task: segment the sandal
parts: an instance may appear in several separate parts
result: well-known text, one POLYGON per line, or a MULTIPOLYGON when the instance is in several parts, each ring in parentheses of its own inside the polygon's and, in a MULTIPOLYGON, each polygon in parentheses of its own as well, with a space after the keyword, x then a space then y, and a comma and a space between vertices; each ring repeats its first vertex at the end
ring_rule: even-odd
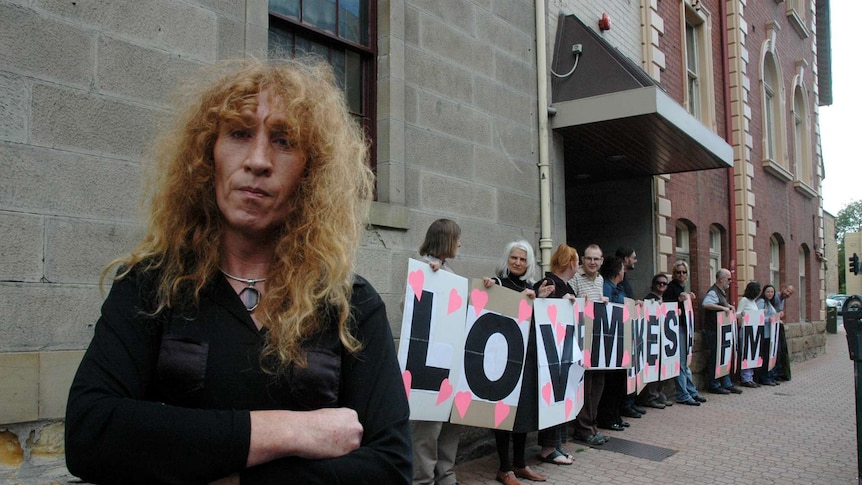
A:
POLYGON ((559 459, 568 460, 572 460, 571 456, 560 452, 560 450, 556 449, 550 453, 546 456, 538 455, 538 459, 543 462, 558 465, 571 465, 574 461, 558 461, 559 459))
POLYGON ((556 450, 557 451, 561 454, 567 457, 568 459, 573 460, 574 460, 574 456, 572 454, 565 450, 560 447, 557 447, 556 450))

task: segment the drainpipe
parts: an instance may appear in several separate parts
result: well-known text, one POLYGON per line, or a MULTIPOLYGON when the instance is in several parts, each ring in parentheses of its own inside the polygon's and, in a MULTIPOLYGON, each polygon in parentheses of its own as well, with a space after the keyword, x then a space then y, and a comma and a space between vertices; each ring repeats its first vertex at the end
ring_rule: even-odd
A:
MULTIPOLYGON (((731 95, 729 81, 729 66, 727 20, 727 9, 725 1, 718 1, 721 36, 721 52, 723 65, 722 78, 724 89, 724 107, 725 139, 733 148, 732 135, 732 110, 730 106, 731 95)), ((730 259, 729 266, 734 272, 735 277, 731 279, 728 295, 735 305, 738 292, 738 284, 736 268, 737 245, 736 230, 736 210, 734 168, 732 167, 727 170, 729 209, 728 243, 730 259)))
POLYGON ((546 18, 544 0, 535 0, 536 46, 537 76, 537 100, 539 173, 540 191, 540 232, 539 247, 543 272, 550 271, 550 262, 553 243, 551 232, 551 219, 552 215, 551 204, 550 179, 549 146, 548 95, 547 91, 546 30, 545 26, 546 18))

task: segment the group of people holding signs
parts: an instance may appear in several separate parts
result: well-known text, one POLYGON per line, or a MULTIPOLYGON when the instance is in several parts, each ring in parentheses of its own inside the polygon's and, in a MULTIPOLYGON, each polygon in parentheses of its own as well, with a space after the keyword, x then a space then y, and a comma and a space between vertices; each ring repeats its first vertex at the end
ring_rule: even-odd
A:
MULTIPOLYGON (((456 424, 494 429, 501 464, 496 479, 506 485, 519 484, 518 477, 543 482, 546 478, 526 465, 525 452, 526 433, 539 430, 540 460, 560 465, 572 464, 574 458, 562 447, 570 421, 573 425, 575 438, 596 446, 609 439, 597 430, 600 422, 617 425, 608 429, 625 429, 618 411, 639 394, 656 407, 672 404, 660 391, 659 381, 677 380, 677 402, 698 405, 706 400, 698 395, 687 366, 691 362, 695 319, 690 292, 675 292, 669 302, 660 297, 670 283, 666 274, 654 276, 649 299, 637 300, 625 297, 623 281, 627 263, 623 257, 603 258, 599 247, 593 244, 585 250, 582 266, 576 249, 561 243, 550 260, 551 271, 538 281, 533 278, 537 266, 532 248, 525 240, 507 244, 494 276, 469 280, 451 272, 448 264, 460 245, 460 227, 445 218, 432 223, 420 252, 423 261, 410 259, 398 356, 410 408, 414 443, 414 483, 456 484, 453 468, 459 433, 456 424), (509 457, 509 443, 513 444, 515 456, 509 457)), ((762 369, 766 379, 775 365, 778 351, 778 313, 754 305, 738 315, 732 310, 715 312, 714 377, 721 380, 739 368, 745 377, 749 370, 762 369)))

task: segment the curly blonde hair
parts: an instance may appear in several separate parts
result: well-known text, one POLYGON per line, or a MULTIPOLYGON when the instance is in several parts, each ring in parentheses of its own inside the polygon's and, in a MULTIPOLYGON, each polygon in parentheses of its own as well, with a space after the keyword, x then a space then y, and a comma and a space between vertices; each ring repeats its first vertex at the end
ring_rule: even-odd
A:
POLYGON ((355 353, 361 345, 350 332, 350 304, 357 249, 366 219, 373 188, 373 175, 367 164, 368 147, 360 129, 347 110, 342 93, 335 85, 331 68, 323 62, 243 59, 226 61, 206 69, 206 76, 185 84, 173 122, 162 129, 154 149, 144 197, 149 203, 148 232, 132 253, 109 264, 102 278, 116 265, 123 265, 117 278, 126 277, 132 269, 157 272, 155 314, 166 309, 199 302, 202 289, 218 274, 222 248, 220 243, 224 222, 215 198, 213 149, 222 122, 240 119, 242 110, 255 110, 260 92, 269 91, 274 111, 282 112, 299 152, 306 155, 306 168, 292 197, 294 204, 277 240, 275 254, 267 276, 267 288, 255 315, 269 331, 261 362, 276 362, 267 369, 279 373, 292 364, 306 365, 302 344, 329 324, 326 314, 335 315, 339 336, 346 349, 355 353))

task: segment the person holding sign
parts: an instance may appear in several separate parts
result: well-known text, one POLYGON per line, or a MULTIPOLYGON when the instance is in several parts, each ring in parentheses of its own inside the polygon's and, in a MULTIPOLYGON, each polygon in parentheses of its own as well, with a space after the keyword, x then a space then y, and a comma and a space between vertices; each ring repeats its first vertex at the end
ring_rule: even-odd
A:
MULTIPOLYGON (((755 281, 750 281, 746 286, 743 296, 740 300, 737 310, 737 322, 740 323, 747 312, 759 310, 758 306, 755 301, 761 290, 760 284, 755 281)), ((751 388, 756 388, 761 386, 754 381, 754 369, 749 368, 747 369, 741 369, 740 374, 741 386, 751 388)), ((742 340, 743 337, 741 333, 738 339, 742 340)))
MULTIPOLYGON (((661 390, 661 381, 647 383, 638 399, 641 404, 648 407, 659 409, 664 409, 667 405, 668 399, 661 390)), ((669 282, 667 275, 663 273, 659 273, 653 276, 650 290, 644 298, 644 300, 661 301, 669 282)), ((674 403, 670 402, 671 406, 674 403)))
MULTIPOLYGON (((551 271, 545 273, 545 278, 538 283, 539 287, 543 286, 551 286, 555 290, 547 297, 554 298, 569 298, 574 300, 574 291, 568 282, 577 271, 579 260, 577 250, 565 244, 560 244, 552 255, 550 265, 551 271)), ((562 444, 566 441, 566 425, 562 424, 538 431, 538 443, 541 447, 539 458, 545 462, 561 465, 568 465, 573 463, 573 456, 562 448, 562 444)))
MULTIPOLYGON (((682 347, 686 350, 680 357, 680 372, 675 381, 675 385, 677 393, 676 399, 677 403, 693 406, 699 406, 708 400, 699 395, 698 391, 688 364, 688 345, 682 347)), ((662 301, 670 303, 677 303, 681 309, 687 300, 694 300, 697 296, 692 292, 687 292, 685 286, 689 272, 688 262, 679 259, 672 267, 672 278, 662 296, 662 301)), ((684 311, 679 311, 680 342, 685 342, 689 339, 688 330, 689 323, 684 311)))
POLYGON ((132 252, 108 265, 102 277, 118 267, 89 346, 71 386, 66 413, 66 461, 69 471, 90 483, 139 484, 172 483, 253 484, 291 482, 308 484, 357 483, 407 484, 411 476, 409 409, 383 301, 367 281, 355 274, 356 250, 363 235, 374 177, 367 165, 367 141, 351 116, 330 67, 324 63, 238 59, 220 63, 184 83, 182 100, 173 105, 173 123, 164 123, 153 154, 147 196, 150 211, 145 235, 132 252))
MULTIPOLYGON (((769 355, 770 344, 773 337, 778 337, 772 335, 772 325, 766 324, 764 331, 764 339, 762 355, 764 356, 764 364, 756 373, 757 379, 761 385, 772 386, 776 386, 780 384, 775 381, 775 369, 769 371, 769 359, 765 357, 769 355)), ((770 322, 777 317, 777 312, 772 303, 776 293, 774 285, 766 284, 763 288, 756 301, 758 309, 764 310, 764 315, 766 322, 770 322)))
MULTIPOLYGON (((516 477, 537 481, 545 481, 547 477, 533 471, 526 463, 526 443, 527 433, 536 430, 538 426, 538 363, 535 328, 531 324, 528 339, 519 404, 512 431, 494 430, 500 466, 495 479, 505 485, 516 485, 520 483, 516 477), (509 459, 509 446, 512 442, 513 458, 509 459)), ((542 298, 548 297, 554 290, 554 285, 545 282, 533 290, 534 278, 537 266, 532 246, 526 240, 517 240, 507 244, 493 278, 485 277, 483 281, 485 287, 490 288, 496 284, 524 294, 533 300, 537 295, 542 298)))
POLYGON ((779 356, 776 365, 774 369, 776 381, 789 381, 791 378, 791 372, 789 354, 784 323, 785 313, 784 309, 785 305, 785 300, 795 294, 795 289, 793 285, 788 285, 780 290, 775 296, 772 301, 773 305, 778 313, 778 317, 781 321, 779 329, 779 356))
MULTIPOLYGON (((591 445, 602 445, 610 439, 598 431, 597 420, 598 407, 605 385, 605 372, 587 369, 584 376, 584 403, 573 424, 573 438, 591 445)), ((570 279, 570 284, 575 292, 575 296, 583 298, 588 302, 593 301, 600 301, 607 302, 608 298, 603 295, 604 280, 599 271, 603 261, 603 254, 601 248, 595 244, 591 244, 584 250, 581 269, 570 279)))
POLYGON ((707 292, 702 302, 705 320, 704 333, 709 357, 707 363, 707 373, 709 381, 709 392, 717 394, 741 394, 742 390, 732 384, 730 375, 726 375, 720 378, 715 378, 715 373, 717 357, 716 351, 718 314, 724 312, 734 313, 734 306, 727 302, 726 290, 730 287, 731 271, 721 267, 716 274, 716 281, 707 292))
MULTIPOLYGON (((626 397, 626 383, 627 373, 626 369, 603 371, 605 378, 605 383, 603 393, 601 397, 597 415, 597 422, 599 427, 617 431, 623 431, 627 423, 623 421, 620 413, 626 397)), ((603 280, 603 293, 610 303, 625 304, 625 291, 621 284, 625 271, 624 259, 617 257, 606 259, 600 270, 603 280)))
MULTIPOLYGON (((414 474, 413 479, 414 485, 453 485, 457 483, 454 467, 460 435, 460 427, 447 422, 413 420, 412 425, 414 474)), ((433 271, 442 270, 452 272, 447 262, 455 258, 460 247, 461 230, 457 223, 448 219, 438 219, 433 222, 426 231, 426 236, 419 250, 422 260, 428 263, 433 271)))

